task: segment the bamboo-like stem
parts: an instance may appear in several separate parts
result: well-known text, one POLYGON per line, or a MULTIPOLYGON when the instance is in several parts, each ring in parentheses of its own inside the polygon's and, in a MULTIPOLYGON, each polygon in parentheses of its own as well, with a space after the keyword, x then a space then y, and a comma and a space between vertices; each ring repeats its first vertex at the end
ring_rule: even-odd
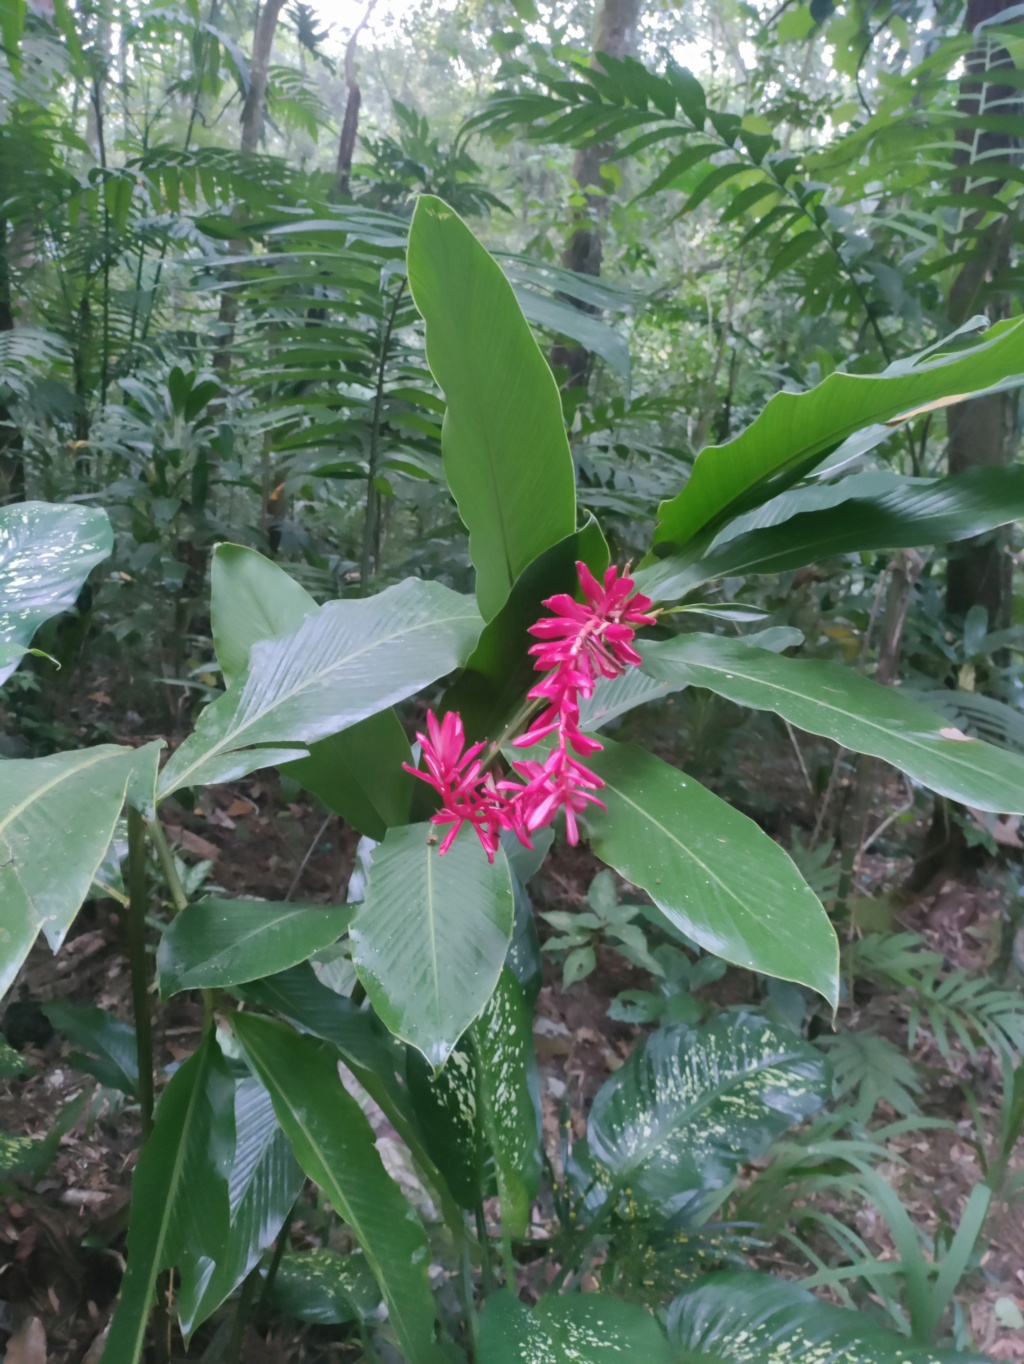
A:
POLYGON ((150 1009, 145 939, 145 924, 147 908, 145 825, 141 814, 129 806, 128 813, 129 904, 127 915, 128 943, 139 1077, 138 1085, 143 1141, 147 1140, 153 1128, 154 1096, 152 1025, 150 1009))

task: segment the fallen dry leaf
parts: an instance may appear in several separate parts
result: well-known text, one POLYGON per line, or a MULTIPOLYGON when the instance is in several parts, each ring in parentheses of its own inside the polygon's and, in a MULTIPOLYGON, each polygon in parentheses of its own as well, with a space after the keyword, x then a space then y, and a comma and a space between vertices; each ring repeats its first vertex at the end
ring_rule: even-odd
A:
POLYGON ((40 1319, 34 1316, 27 1319, 8 1343, 5 1358, 5 1364, 47 1364, 47 1345, 44 1327, 40 1319))

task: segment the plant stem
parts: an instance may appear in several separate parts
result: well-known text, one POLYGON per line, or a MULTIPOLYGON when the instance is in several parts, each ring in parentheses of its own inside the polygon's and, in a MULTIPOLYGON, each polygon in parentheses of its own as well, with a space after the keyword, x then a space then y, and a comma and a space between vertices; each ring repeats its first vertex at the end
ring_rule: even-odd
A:
POLYGON ((147 1140, 153 1128, 154 1096, 152 1026, 150 1010, 145 939, 147 901, 145 827, 142 815, 129 806, 128 815, 129 904, 127 915, 129 955, 139 1077, 138 1085, 143 1141, 147 1140))
POLYGON ((183 910, 188 905, 188 897, 182 885, 175 863, 173 854, 163 828, 158 819, 154 817, 147 823, 148 831, 153 842, 176 912, 183 910))
POLYGON ((296 1207, 293 1205, 282 1224, 257 1306, 257 1312, 262 1312, 268 1306, 269 1300, 280 1264, 287 1247, 290 1231, 296 1207))
POLYGON ((389 347, 392 333, 404 293, 405 285, 404 279, 396 293, 382 330, 376 389, 371 424, 362 551, 360 567, 360 595, 366 595, 370 578, 377 573, 380 544, 380 495, 376 485, 380 432, 384 395, 384 386, 389 347))

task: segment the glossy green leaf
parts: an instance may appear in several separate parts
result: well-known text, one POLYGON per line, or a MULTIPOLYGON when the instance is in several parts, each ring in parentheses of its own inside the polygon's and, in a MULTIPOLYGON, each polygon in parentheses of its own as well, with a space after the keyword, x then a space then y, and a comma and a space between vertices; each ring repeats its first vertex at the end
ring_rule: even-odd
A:
POLYGON ((295 1319, 321 1325, 336 1325, 371 1318, 380 1306, 381 1298, 372 1272, 364 1255, 356 1253, 344 1255, 325 1247, 309 1251, 287 1253, 282 1258, 270 1293, 270 1304, 277 1310, 295 1319))
POLYGON ((412 751, 394 709, 388 708, 338 733, 312 744, 306 758, 282 765, 282 772, 292 777, 326 806, 340 815, 363 835, 381 841, 388 829, 409 822, 415 780, 403 768, 402 763, 413 763, 412 751))
POLYGON ((742 966, 810 986, 835 1005, 838 998, 838 942, 824 909, 786 852, 749 819, 681 771, 642 749, 605 740, 605 749, 587 761, 607 785, 601 793, 607 812, 591 806, 586 816, 592 850, 631 883, 647 891, 665 917, 707 951, 742 966))
POLYGON ((7 991, 40 931, 56 952, 88 892, 110 842, 138 759, 137 751, 107 744, 90 749, 27 760, 7 760, 0 763, 0 995, 7 991))
POLYGON ((668 1316, 668 1332, 683 1361, 705 1361, 709 1364, 985 1364, 983 1358, 915 1344, 904 1337, 875 1324, 868 1313, 853 1312, 824 1303, 798 1284, 764 1274, 739 1269, 705 1276, 672 1303, 668 1316))
POLYGON ((577 594, 579 587, 576 561, 583 561, 599 579, 609 565, 609 548, 596 521, 590 515, 583 528, 550 547, 522 572, 500 611, 484 628, 463 672, 444 696, 445 709, 460 711, 468 737, 475 740, 495 736, 503 725, 522 704, 524 696, 537 678, 528 649, 535 641, 527 631, 545 612, 541 601, 557 593, 577 594))
MULTIPOLYGON (((182 1322, 183 1329, 193 1330, 211 1315, 256 1266, 263 1252, 274 1243, 306 1179, 277 1120, 269 1094, 259 1081, 248 1074, 234 1083, 234 1115, 235 1143, 227 1174, 228 1188, 227 1223, 218 1227, 215 1216, 226 1208, 222 1202, 203 1219, 203 1235, 219 1251, 213 1270, 205 1282, 187 1322, 182 1322)), ((198 1249, 205 1255, 205 1245, 198 1249)))
POLYGON ((211 624, 215 650, 227 687, 242 679, 248 665, 251 648, 256 642, 294 633, 304 619, 320 610, 314 598, 282 568, 251 548, 225 543, 217 546, 211 561, 211 624))
POLYGON ((968 736, 920 704, 849 669, 823 661, 791 659, 720 637, 692 634, 668 642, 642 645, 643 670, 658 680, 705 687, 743 706, 774 711, 798 728, 833 739, 847 749, 879 757, 936 792, 981 810, 1018 814, 1024 812, 1024 758, 968 736))
POLYGON ((704 449, 697 457, 689 480, 678 496, 661 504, 654 544, 683 546, 698 533, 777 494, 860 428, 898 418, 928 404, 952 402, 1024 372, 1024 321, 995 325, 980 343, 965 351, 931 354, 909 369, 903 363, 878 376, 855 375, 836 371, 808 393, 780 392, 773 397, 758 418, 731 442, 704 449))
POLYGON ((58 999, 44 1006, 44 1012, 56 1030, 80 1049, 70 1053, 68 1059, 74 1065, 92 1075, 102 1084, 133 1096, 138 1092, 138 1066, 136 1036, 133 1026, 102 1009, 78 1007, 58 999))
POLYGON ((384 1113, 414 1156, 420 1169, 430 1181, 446 1220, 453 1229, 461 1227, 462 1218, 444 1178, 425 1146, 411 1104, 410 1095, 399 1075, 405 1071, 405 1052, 372 1011, 356 1006, 351 1000, 334 992, 317 979, 311 966, 307 963, 245 986, 238 991, 245 1000, 276 1011, 300 1029, 334 1045, 357 1080, 384 1113))
POLYGON ((373 1131, 354 1098, 345 1089, 338 1075, 336 1055, 330 1047, 300 1035, 281 1023, 245 1014, 236 1014, 232 1022, 250 1065, 270 1093, 276 1114, 306 1175, 318 1183, 363 1249, 387 1303, 389 1318, 409 1364, 442 1364, 444 1357, 434 1339, 434 1306, 428 1279, 429 1249, 426 1236, 408 1201, 388 1175, 375 1148, 373 1131))
POLYGON ((336 941, 346 931, 355 911, 352 906, 326 906, 248 901, 232 901, 207 898, 186 906, 173 920, 161 938, 157 954, 157 967, 161 993, 166 997, 187 989, 223 988, 271 975, 307 959, 314 953, 336 941))
POLYGON ((114 533, 104 510, 73 504, 55 504, 31 501, 0 508, 0 684, 13 672, 39 626, 47 619, 72 608, 90 571, 112 553, 114 533))
POLYGON ((198 1051, 176 1070, 158 1103, 154 1129, 139 1157, 132 1188, 132 1208, 127 1241, 127 1266, 101 1364, 135 1364, 140 1358, 158 1273, 180 1263, 179 1311, 186 1322, 192 1318, 194 1306, 224 1249, 222 1244, 211 1244, 210 1227, 228 1225, 227 1167, 234 1144, 233 1086, 229 1071, 212 1034, 207 1034, 198 1051), (204 1257, 187 1254, 194 1245, 204 1246, 204 1257))
POLYGON ((531 1205, 539 1187, 541 1167, 540 1123, 540 1103, 533 1044, 531 1009, 513 972, 506 967, 488 1004, 471 1029, 472 1044, 477 1063, 477 1092, 482 1129, 493 1157, 502 1217, 513 1237, 524 1237, 528 1225, 531 1205))
POLYGON ((411 1049, 406 1071, 419 1127, 428 1149, 462 1207, 472 1209, 496 1190, 501 1200, 502 1217, 514 1237, 524 1236, 532 1200, 536 1196, 540 1173, 539 1099, 532 1039, 532 1014, 516 978, 506 966, 481 1017, 471 1027, 435 1076, 421 1054, 411 1049))
POLYGON ((477 1357, 479 1364, 589 1364, 617 1364, 632 1358, 647 1364, 673 1364, 675 1356, 659 1323, 643 1308, 605 1294, 579 1294, 543 1297, 532 1310, 504 1290, 490 1296, 480 1317, 477 1357))
MULTIPOLYGON (((379 841, 388 827, 408 821, 413 780, 402 768, 402 762, 412 762, 409 746, 395 712, 389 708, 311 745, 307 758, 278 766, 362 833, 379 841)), ((214 553, 211 571, 211 613, 214 644, 227 686, 243 677, 253 644, 292 633, 305 618, 321 610, 310 594, 281 568, 252 549, 223 543, 214 553)))
POLYGON ((778 1028, 760 1016, 724 1013, 700 1028, 675 1025, 653 1032, 596 1094, 589 1117, 582 1168, 596 1180, 587 1202, 595 1208, 612 1196, 627 1214, 699 1222, 719 1202, 741 1167, 765 1154, 774 1140, 823 1106, 830 1092, 827 1064, 821 1052, 787 1029, 778 1028))
POLYGON ((159 791, 163 797, 182 785, 224 780, 223 772, 249 757, 243 750, 256 745, 305 743, 324 738, 383 710, 461 665, 470 653, 480 630, 480 619, 471 602, 439 584, 409 578, 372 598, 331 602, 305 620, 294 634, 254 644, 244 677, 203 711, 193 734, 176 751, 162 772, 159 791))
POLYGON ((353 961, 378 1015, 396 1036, 418 1048, 435 1069, 442 1065, 470 1023, 481 1013, 493 991, 504 962, 513 925, 513 893, 507 860, 500 849, 492 866, 471 831, 465 828, 444 857, 438 855, 438 831, 428 823, 393 829, 373 853, 366 896, 352 925, 353 961))
MULTIPOLYGON (((781 523, 751 530, 713 548, 700 558, 672 556, 655 564, 645 573, 644 590, 658 600, 672 600, 702 583, 722 576, 782 572, 835 555, 865 551, 943 544, 977 535, 1024 517, 1024 465, 1006 469, 974 469, 948 478, 925 481, 890 479, 886 491, 867 496, 854 496, 826 509, 799 512, 802 503, 821 496, 825 489, 798 490, 782 496, 795 513, 781 523)), ((852 494, 862 479, 847 480, 852 494)), ((841 491, 843 482, 827 491, 841 491)))
POLYGON ((495 617, 522 571, 543 552, 575 530, 575 480, 557 385, 503 272, 453 210, 432 195, 418 198, 409 234, 408 271, 413 298, 426 323, 426 349, 429 365, 447 400, 442 436, 445 475, 470 536, 470 553, 477 575, 477 596, 485 621, 495 617))

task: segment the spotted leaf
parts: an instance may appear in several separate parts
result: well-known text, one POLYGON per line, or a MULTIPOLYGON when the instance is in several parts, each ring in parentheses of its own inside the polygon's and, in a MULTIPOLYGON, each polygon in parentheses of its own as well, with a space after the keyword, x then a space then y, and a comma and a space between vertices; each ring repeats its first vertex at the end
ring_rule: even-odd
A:
POLYGON ((478 1364, 618 1364, 631 1358, 650 1364, 671 1364, 675 1356, 658 1322, 640 1306, 603 1294, 544 1297, 532 1310, 504 1290, 490 1297, 481 1316, 477 1353, 478 1364))
POLYGON ((707 1364, 985 1364, 979 1356, 960 1354, 912 1344, 907 1338, 877 1326, 866 1316, 824 1303, 797 1284, 748 1271, 732 1271, 710 1275, 675 1299, 668 1314, 668 1332, 682 1359, 699 1359, 707 1364))
POLYGON ((812 1045, 756 1016, 723 1013, 701 1029, 677 1025, 654 1032, 598 1092, 590 1113, 586 1143, 574 1153, 579 1168, 574 1179, 593 1212, 615 1197, 623 1214, 698 1221, 720 1203, 740 1167, 764 1154, 774 1139, 818 1109, 829 1093, 826 1060, 812 1045))

